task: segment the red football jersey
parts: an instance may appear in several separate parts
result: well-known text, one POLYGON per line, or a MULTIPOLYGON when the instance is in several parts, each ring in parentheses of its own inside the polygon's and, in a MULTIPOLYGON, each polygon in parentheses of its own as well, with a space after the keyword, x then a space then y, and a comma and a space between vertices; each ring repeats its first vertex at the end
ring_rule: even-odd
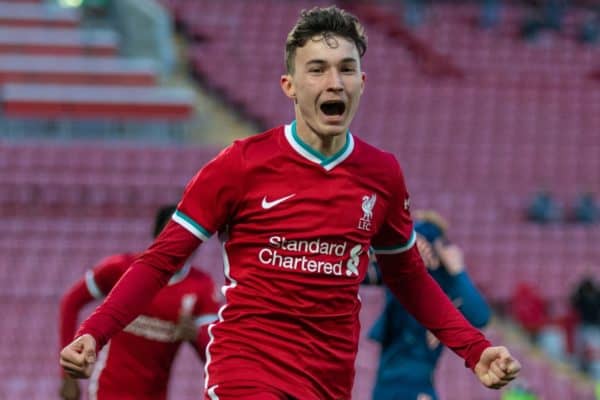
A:
MULTIPOLYGON (((182 308, 186 308, 194 317, 199 328, 215 320, 219 305, 216 298, 213 281, 206 273, 194 268, 188 263, 171 278, 168 285, 160 290, 143 313, 130 323, 123 331, 116 334, 99 354, 95 369, 90 379, 90 399, 112 400, 143 399, 157 400, 166 398, 168 381, 172 364, 182 342, 174 337, 175 330, 182 308)), ((67 344, 73 336, 75 316, 65 310, 78 311, 83 304, 93 298, 100 299, 104 298, 135 259, 135 255, 124 254, 109 257, 92 270, 88 271, 83 281, 76 284, 63 301, 62 324, 62 337, 63 345, 67 344)), ((201 329, 196 342, 196 350, 203 359, 207 339, 206 329, 201 329)))
POLYGON ((345 146, 334 156, 325 158, 301 141, 292 124, 234 143, 198 172, 188 186, 173 219, 202 241, 217 231, 223 241, 226 284, 223 290, 227 304, 219 314, 219 321, 209 328, 211 339, 207 350, 206 383, 209 396, 216 392, 220 383, 242 380, 263 382, 274 386, 299 399, 350 399, 354 375, 354 364, 359 338, 359 285, 367 271, 369 246, 381 253, 398 253, 413 247, 415 236, 408 209, 408 195, 399 165, 392 155, 377 149, 348 133, 345 146))
POLYGON ((394 157, 347 134, 345 146, 332 157, 322 157, 299 139, 292 124, 234 143, 198 172, 188 186, 173 218, 146 252, 136 260, 105 301, 82 325, 78 334, 92 334, 100 347, 146 307, 147 299, 153 297, 202 241, 217 231, 223 243, 226 284, 223 290, 227 303, 219 312, 219 321, 210 327, 211 341, 207 347, 206 384, 208 399, 219 400, 219 395, 240 385, 269 388, 303 400, 350 399, 359 332, 358 312, 360 305, 357 288, 367 270, 369 246, 378 256, 383 280, 413 316, 465 360, 468 367, 474 368, 484 349, 490 345, 483 335, 469 324, 427 272, 415 244, 415 236, 408 210, 409 200, 400 168, 394 157))

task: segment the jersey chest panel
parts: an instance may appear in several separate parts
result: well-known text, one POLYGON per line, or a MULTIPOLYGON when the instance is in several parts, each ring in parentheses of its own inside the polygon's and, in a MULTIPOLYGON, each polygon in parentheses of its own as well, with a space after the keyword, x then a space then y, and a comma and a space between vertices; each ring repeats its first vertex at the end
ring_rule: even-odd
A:
POLYGON ((245 249, 247 256, 257 258, 260 265, 269 268, 278 267, 289 272, 314 273, 320 276, 347 278, 357 280, 363 276, 368 262, 368 251, 371 239, 383 223, 389 195, 380 184, 361 174, 359 169, 341 165, 328 172, 320 166, 304 163, 284 157, 280 162, 257 166, 250 170, 246 184, 247 190, 229 232, 232 245, 245 249))

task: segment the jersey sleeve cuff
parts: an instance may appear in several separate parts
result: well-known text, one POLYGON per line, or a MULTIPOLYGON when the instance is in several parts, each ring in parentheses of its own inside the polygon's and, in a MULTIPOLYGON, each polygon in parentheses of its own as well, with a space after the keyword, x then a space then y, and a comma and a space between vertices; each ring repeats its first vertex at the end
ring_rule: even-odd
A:
POLYGON ((185 214, 179 210, 176 210, 172 217, 173 221, 174 221, 194 235, 194 236, 203 241, 207 241, 211 236, 212 234, 199 224, 190 217, 185 214))
POLYGON ((378 247, 372 247, 375 254, 397 254, 402 253, 410 249, 415 244, 416 240, 416 233, 413 229, 410 236, 406 243, 398 246, 378 247))
POLYGON ((491 343, 487 340, 483 340, 475 344, 467 356, 465 360, 465 366, 473 371, 474 371, 475 367, 479 361, 484 350, 491 346, 491 343))
POLYGON ((94 339, 96 343, 96 354, 97 356, 107 342, 103 339, 103 338, 100 333, 89 327, 81 327, 79 331, 76 333, 75 338, 78 338, 86 334, 87 334, 91 335, 94 339))

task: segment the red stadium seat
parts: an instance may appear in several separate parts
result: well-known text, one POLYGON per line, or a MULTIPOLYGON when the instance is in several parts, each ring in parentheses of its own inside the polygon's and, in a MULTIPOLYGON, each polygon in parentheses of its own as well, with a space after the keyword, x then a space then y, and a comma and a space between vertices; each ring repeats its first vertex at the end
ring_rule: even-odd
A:
POLYGON ((24 84, 5 84, 2 88, 2 97, 0 105, 3 109, 5 115, 11 117, 66 118, 110 118, 118 120, 136 119, 153 120, 184 120, 190 118, 193 112, 194 104, 194 93, 190 90, 183 88, 154 87, 150 88, 141 87, 77 85, 62 86, 58 85, 24 84))
POLYGON ((155 86, 158 82, 157 76, 158 70, 154 62, 150 60, 140 60, 103 57, 63 56, 58 63, 55 57, 34 55, 0 55, 0 84, 7 83, 31 83, 64 84, 109 85, 138 86, 155 86))
POLYGON ((28 55, 39 54, 55 56, 76 55, 113 56, 117 55, 118 45, 116 33, 108 30, 85 30, 65 28, 40 28, 4 27, 0 26, 0 54, 17 54, 28 55))

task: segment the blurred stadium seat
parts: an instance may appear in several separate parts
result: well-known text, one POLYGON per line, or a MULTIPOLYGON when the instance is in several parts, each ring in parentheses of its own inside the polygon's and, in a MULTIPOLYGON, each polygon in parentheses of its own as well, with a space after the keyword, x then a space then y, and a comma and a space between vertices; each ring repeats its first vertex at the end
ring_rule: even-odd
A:
POLYGON ((23 55, 0 55, 0 83, 31 83, 64 84, 110 85, 133 86, 153 86, 158 84, 158 74, 156 66, 153 60, 116 58, 110 57, 70 56, 61 57, 60 63, 56 63, 56 58, 51 56, 23 55))
POLYGON ((46 118, 50 119, 63 118, 88 118, 124 120, 128 119, 159 120, 183 120, 188 119, 192 116, 194 105, 194 93, 186 88, 140 87, 130 87, 123 85, 71 85, 16 83, 7 83, 2 86, 2 98, 0 104, 6 117, 46 118))
POLYGON ((83 30, 76 28, 50 28, 26 27, 0 26, 0 54, 41 54, 57 56, 66 55, 76 55, 115 56, 118 50, 117 36, 113 31, 97 29, 91 30, 83 30))

